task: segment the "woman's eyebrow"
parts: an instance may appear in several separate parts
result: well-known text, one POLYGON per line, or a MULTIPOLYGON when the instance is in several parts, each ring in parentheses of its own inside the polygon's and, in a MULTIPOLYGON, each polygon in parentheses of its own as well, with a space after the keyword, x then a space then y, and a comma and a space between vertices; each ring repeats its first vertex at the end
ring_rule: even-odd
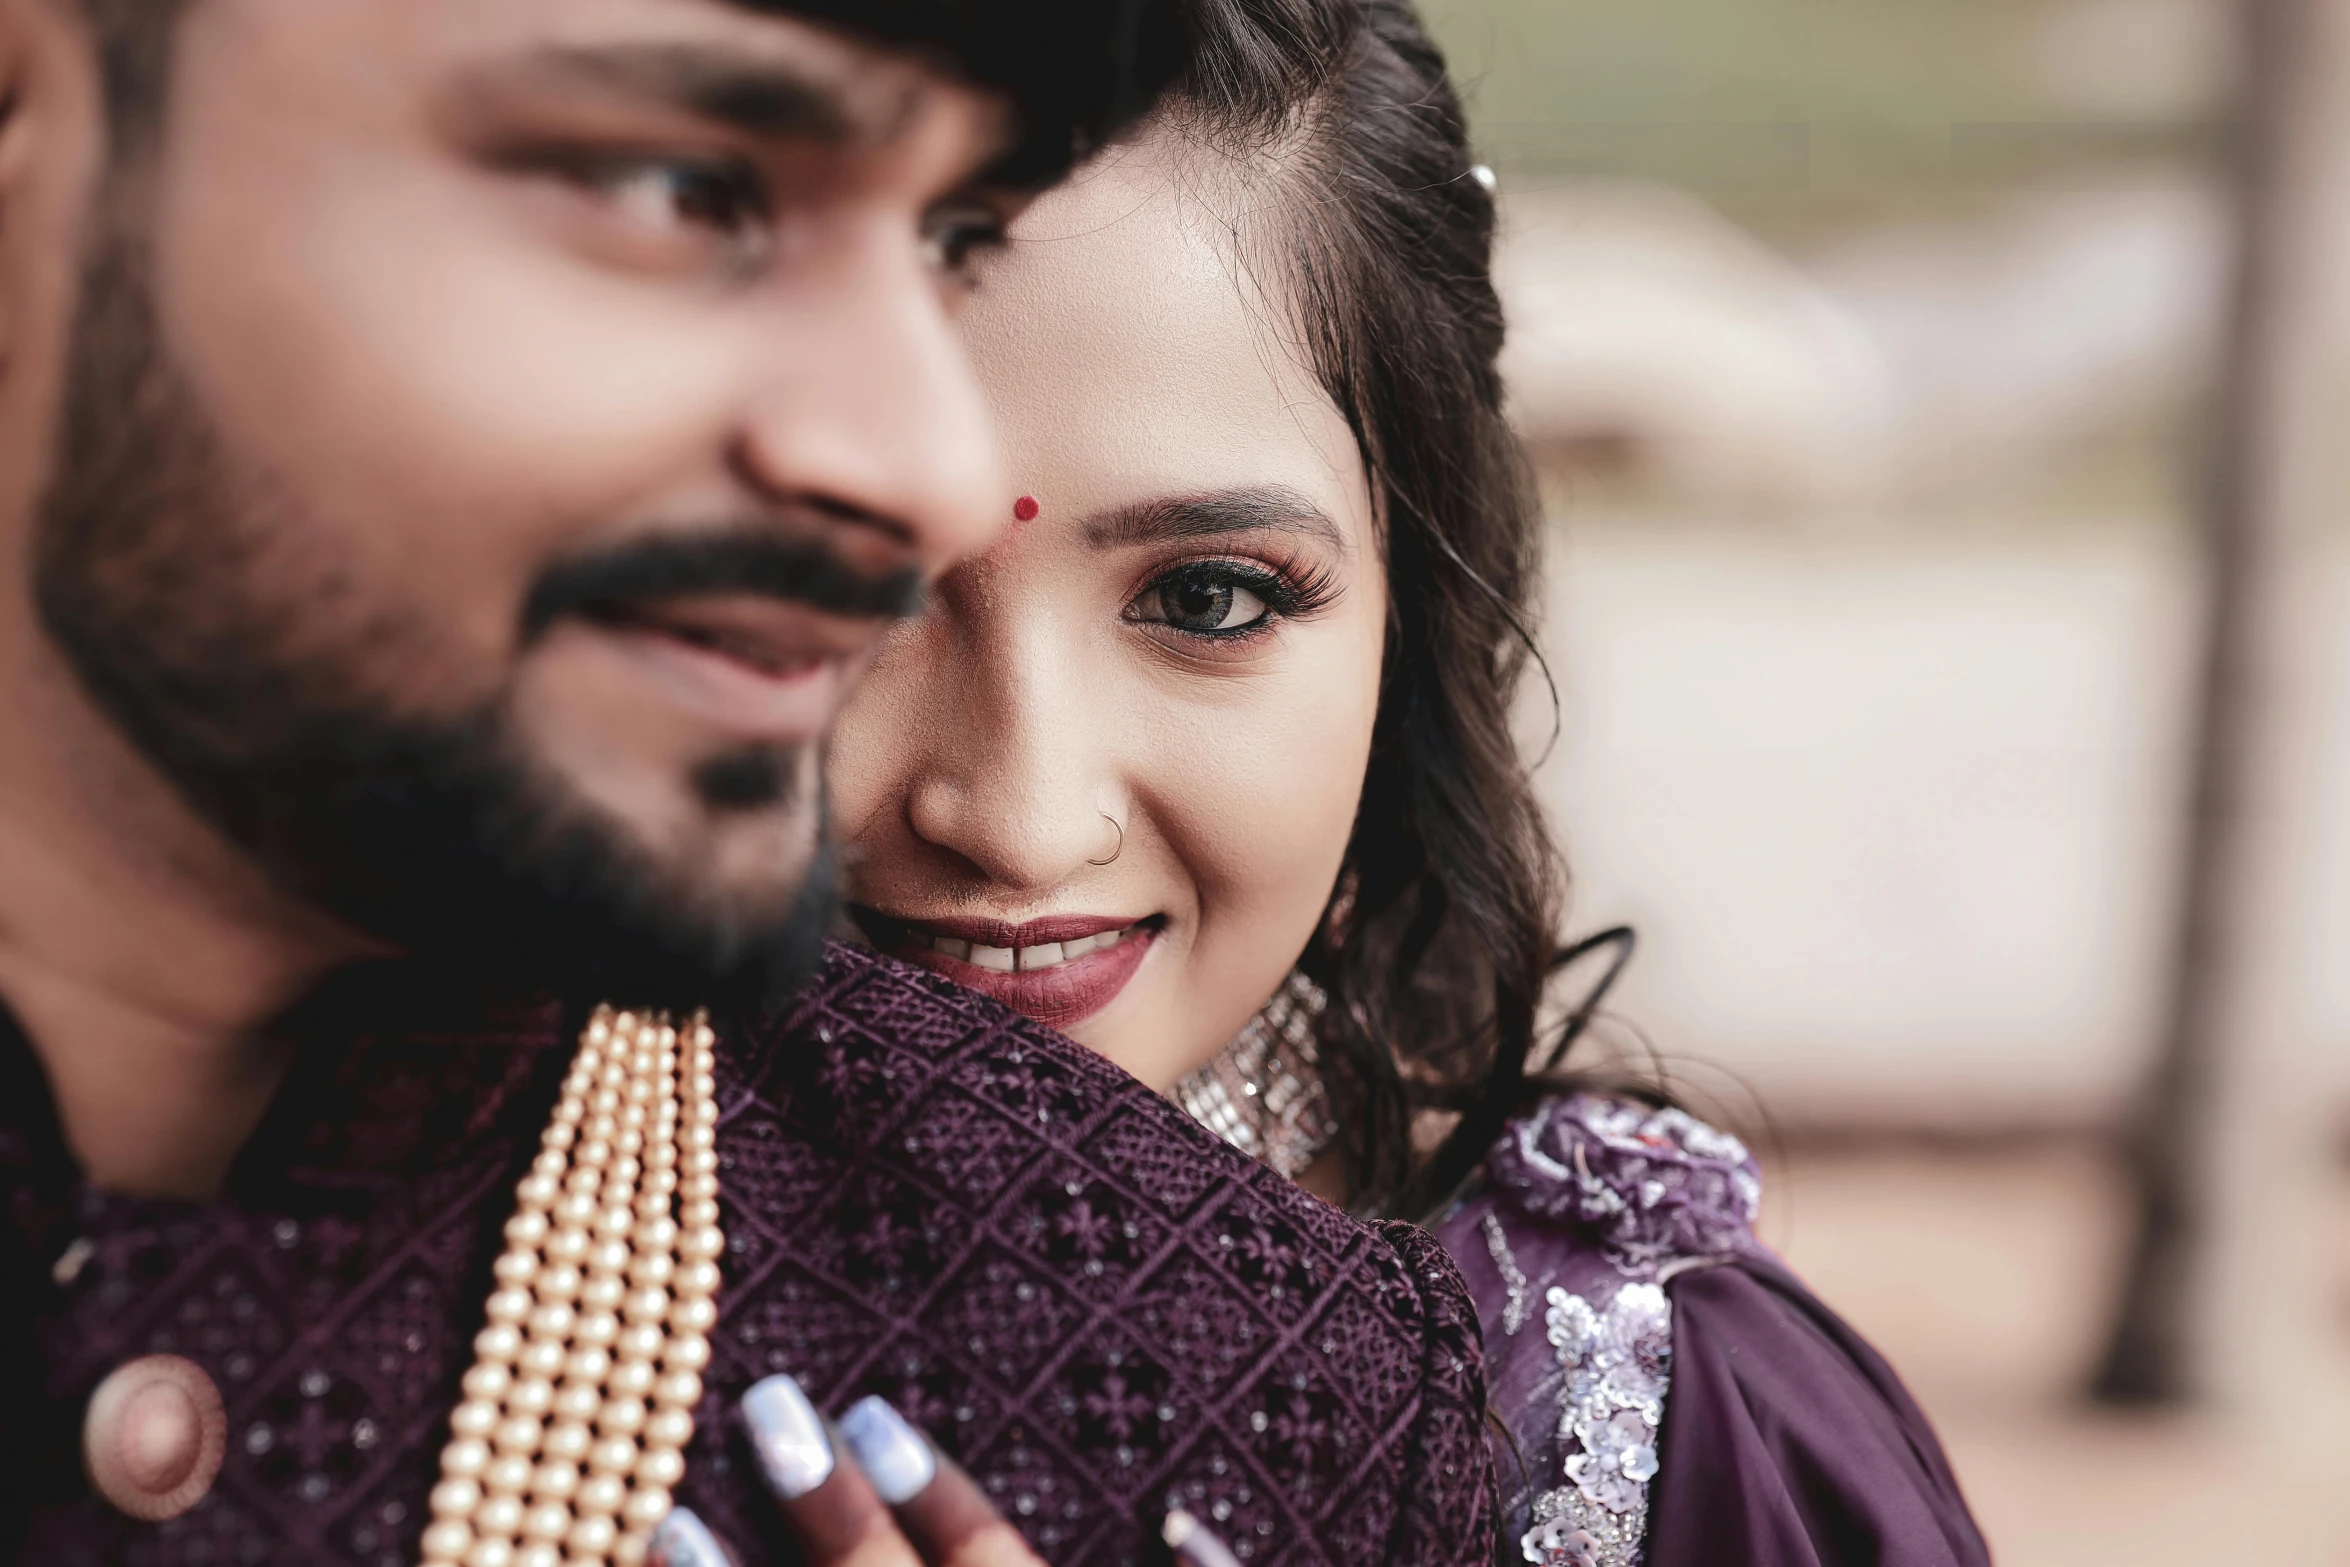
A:
POLYGON ((1198 495, 1158 498, 1115 509, 1087 522, 1085 531, 1088 544, 1104 548, 1205 538, 1244 532, 1280 532, 1310 537, 1343 554, 1351 550, 1344 532, 1327 514, 1304 495, 1283 485, 1240 487, 1198 495))

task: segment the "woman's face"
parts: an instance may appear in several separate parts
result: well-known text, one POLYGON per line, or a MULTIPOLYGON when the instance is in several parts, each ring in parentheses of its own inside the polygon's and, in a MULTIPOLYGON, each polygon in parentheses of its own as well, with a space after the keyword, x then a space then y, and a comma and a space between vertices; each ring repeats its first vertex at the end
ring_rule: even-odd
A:
POLYGON ((997 547, 945 579, 927 615, 896 630, 841 721, 830 768, 860 923, 871 939, 1064 1031, 1162 1091, 1215 1055, 1281 983, 1321 919, 1344 856, 1369 755, 1383 651, 1387 591, 1365 471, 1347 424, 1292 348, 1288 313, 1244 274, 1231 241, 1250 201, 1236 181, 1158 135, 1115 153, 1023 217, 1011 252, 988 269, 966 325, 1006 443, 1013 528, 997 547))

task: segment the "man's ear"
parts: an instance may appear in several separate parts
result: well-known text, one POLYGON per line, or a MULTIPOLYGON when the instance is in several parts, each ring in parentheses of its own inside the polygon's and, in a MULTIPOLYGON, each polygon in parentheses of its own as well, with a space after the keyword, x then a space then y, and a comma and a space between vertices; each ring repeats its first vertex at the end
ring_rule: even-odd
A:
POLYGON ((22 157, 23 127, 45 73, 60 67, 79 67, 69 72, 86 78, 84 95, 95 105, 97 43, 82 9, 82 0, 0 0, 0 179, 13 176, 22 157))
POLYGON ((14 203, 8 199, 21 182, 29 156, 25 106, 28 90, 27 80, 36 46, 34 10, 21 0, 0 0, 0 230, 14 226, 7 220, 14 203))
POLYGON ((96 41, 75 0, 0 0, 0 538, 13 509, 24 502, 17 485, 44 452, 63 356, 77 302, 92 203, 106 160, 106 121, 96 41))
POLYGON ((35 8, 13 0, 0 0, 0 137, 15 123, 22 92, 21 83, 32 51, 35 23, 39 20, 57 21, 61 19, 58 7, 64 0, 52 0, 35 8))

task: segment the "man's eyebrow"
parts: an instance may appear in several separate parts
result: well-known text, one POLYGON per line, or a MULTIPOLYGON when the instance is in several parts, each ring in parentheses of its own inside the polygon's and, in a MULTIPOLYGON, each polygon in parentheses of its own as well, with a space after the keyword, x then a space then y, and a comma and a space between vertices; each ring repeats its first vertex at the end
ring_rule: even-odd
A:
POLYGON ((1328 515, 1304 495, 1283 485, 1239 487, 1196 495, 1159 498, 1118 508, 1089 521, 1085 528, 1087 543, 1100 548, 1210 538, 1230 534, 1268 531, 1308 536, 1343 554, 1351 551, 1345 532, 1328 515))
POLYGON ((571 83, 617 89, 658 100, 753 136, 802 138, 830 145, 883 144, 902 128, 914 110, 911 92, 897 101, 875 102, 871 91, 852 94, 845 83, 809 73, 793 63, 708 45, 678 43, 574 46, 547 49, 532 56, 527 70, 556 86, 571 83))

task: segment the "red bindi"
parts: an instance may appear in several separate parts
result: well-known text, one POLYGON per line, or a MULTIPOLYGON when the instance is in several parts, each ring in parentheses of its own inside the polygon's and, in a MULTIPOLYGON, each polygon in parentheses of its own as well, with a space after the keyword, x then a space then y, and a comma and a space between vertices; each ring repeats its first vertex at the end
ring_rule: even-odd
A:
POLYGON ((1013 508, 1013 514, 1016 520, 1023 522, 1034 520, 1038 516, 1040 509, 1038 501, 1032 496, 1024 495, 1017 499, 1013 508))

